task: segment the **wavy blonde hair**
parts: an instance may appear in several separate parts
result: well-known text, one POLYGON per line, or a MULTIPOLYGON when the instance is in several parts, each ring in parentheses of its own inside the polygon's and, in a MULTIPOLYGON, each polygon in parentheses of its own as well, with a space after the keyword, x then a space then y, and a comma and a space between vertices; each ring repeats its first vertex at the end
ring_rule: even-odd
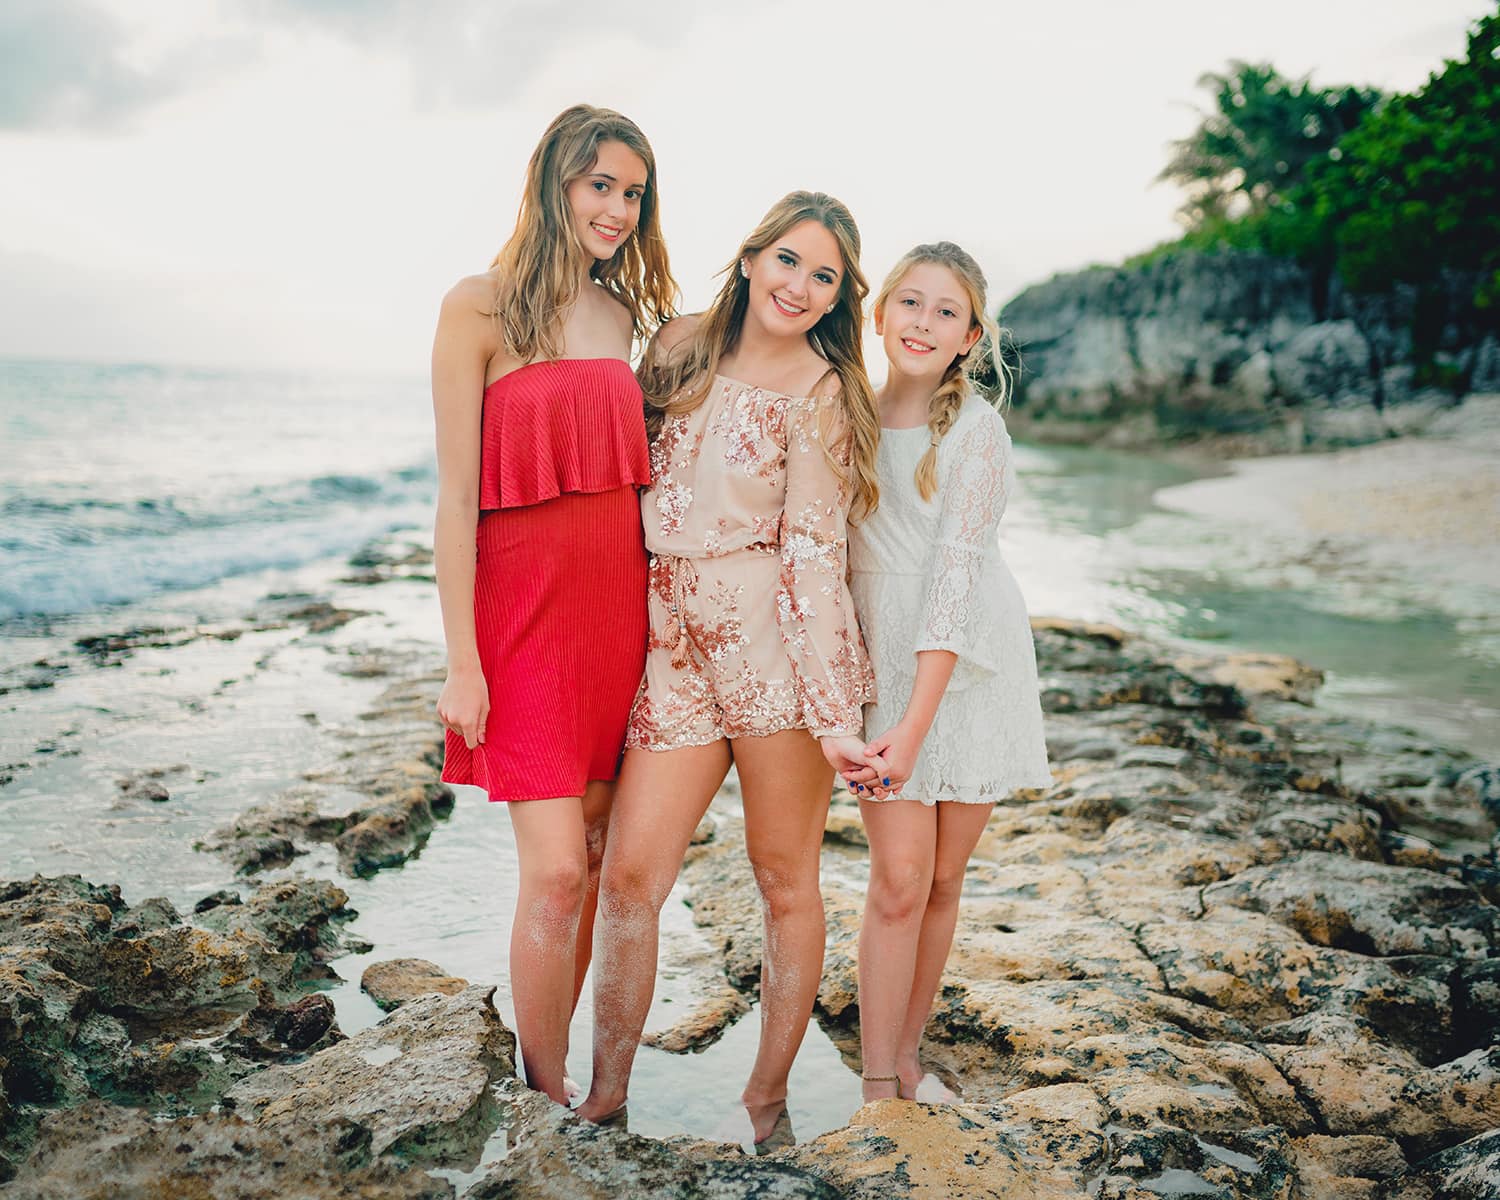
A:
POLYGON ((585 271, 631 312, 634 336, 642 337, 673 314, 678 289, 670 271, 666 246, 660 230, 656 164, 649 142, 634 122, 612 110, 581 104, 566 109, 551 122, 530 159, 515 229, 491 264, 498 277, 492 314, 500 320, 507 354, 522 362, 561 357, 561 319, 575 299, 585 271), (600 143, 616 140, 641 157, 648 171, 636 229, 610 259, 593 260, 577 236, 566 192, 568 185, 595 168, 600 143))
POLYGON ((873 514, 879 495, 875 463, 879 432, 878 411, 863 359, 861 311, 870 287, 859 266, 860 234, 848 208, 826 193, 793 191, 774 204, 720 272, 725 281, 691 336, 667 354, 649 350, 638 373, 645 397, 648 428, 654 437, 668 417, 690 412, 703 403, 720 362, 738 342, 748 304, 749 284, 738 269, 742 259, 759 253, 803 221, 815 220, 834 236, 842 258, 843 272, 833 311, 824 314, 806 335, 813 349, 829 363, 839 382, 838 398, 842 430, 835 445, 824 440, 824 449, 852 491, 851 521, 873 514), (848 450, 849 463, 847 476, 835 452, 848 450))
POLYGON ((970 390, 976 390, 1002 409, 1010 396, 1015 368, 1006 360, 1003 339, 1007 334, 986 310, 987 282, 976 260, 955 243, 945 241, 915 246, 896 263, 883 283, 872 310, 884 321, 886 304, 913 267, 927 263, 947 267, 959 282, 970 307, 970 330, 981 329, 981 336, 967 352, 957 355, 947 368, 928 405, 929 447, 916 467, 914 478, 920 497, 930 501, 937 488, 936 464, 939 445, 956 420, 970 390))

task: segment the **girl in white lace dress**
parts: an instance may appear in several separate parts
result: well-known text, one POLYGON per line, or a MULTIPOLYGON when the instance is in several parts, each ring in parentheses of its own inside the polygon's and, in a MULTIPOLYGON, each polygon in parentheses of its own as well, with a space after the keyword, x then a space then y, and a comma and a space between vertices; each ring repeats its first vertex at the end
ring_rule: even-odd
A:
MULTIPOLYGON (((985 280, 976 262, 960 248, 947 242, 916 247, 893 268, 877 298, 873 315, 891 367, 879 398, 882 427, 877 463, 882 503, 868 520, 850 529, 851 590, 876 676, 877 701, 864 707, 867 754, 882 756, 890 771, 879 778, 868 768, 845 773, 858 794, 871 851, 870 880, 860 946, 860 1010, 865 1098, 913 1096, 924 1077, 917 1050, 951 945, 965 868, 995 802, 1017 789, 1050 786, 1033 646, 1024 599, 1000 555, 996 531, 1014 481, 1010 441, 1001 414, 977 393, 971 378, 994 378, 1003 396, 1005 372, 997 351, 999 331, 985 310, 985 280)), ((952 1098, 930 1076, 922 1098, 952 1098)))

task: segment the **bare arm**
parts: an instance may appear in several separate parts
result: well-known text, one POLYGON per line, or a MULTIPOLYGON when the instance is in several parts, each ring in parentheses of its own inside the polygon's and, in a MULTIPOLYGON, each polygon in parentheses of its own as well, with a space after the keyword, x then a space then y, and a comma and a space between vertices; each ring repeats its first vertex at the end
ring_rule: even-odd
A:
POLYGON ((486 369, 499 344, 494 321, 485 311, 492 294, 492 282, 484 275, 462 280, 444 297, 432 351, 432 384, 438 469, 438 494, 434 534, 434 563, 448 659, 448 676, 437 709, 446 727, 462 735, 470 749, 481 741, 489 704, 477 649, 473 600, 476 563, 482 402, 486 369))

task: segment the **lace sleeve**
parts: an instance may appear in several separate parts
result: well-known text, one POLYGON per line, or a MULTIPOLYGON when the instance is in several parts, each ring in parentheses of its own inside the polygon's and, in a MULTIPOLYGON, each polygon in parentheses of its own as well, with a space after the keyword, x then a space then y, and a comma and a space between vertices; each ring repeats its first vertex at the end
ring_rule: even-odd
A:
POLYGON ((987 607, 991 602, 982 586, 985 565, 997 555, 998 525, 1005 508, 1012 477, 1009 438, 999 420, 989 413, 958 434, 946 478, 940 476, 941 510, 937 539, 928 573, 924 603, 915 650, 949 650, 959 655, 960 665, 992 672, 999 668, 987 607))
POLYGON ((778 626, 791 660, 800 707, 814 736, 861 733, 862 706, 872 691, 872 673, 859 635, 845 578, 847 553, 846 517, 851 501, 849 489, 824 450, 825 440, 833 436, 831 401, 816 398, 791 402, 788 415, 786 462, 786 495, 780 526, 781 564, 777 596, 778 626))

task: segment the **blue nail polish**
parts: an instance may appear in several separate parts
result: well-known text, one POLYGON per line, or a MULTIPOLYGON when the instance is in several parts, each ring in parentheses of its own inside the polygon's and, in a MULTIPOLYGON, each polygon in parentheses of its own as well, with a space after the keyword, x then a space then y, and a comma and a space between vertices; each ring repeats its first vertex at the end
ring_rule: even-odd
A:
POLYGON ((891 781, 889 777, 885 777, 882 781, 884 786, 889 786, 891 781))

